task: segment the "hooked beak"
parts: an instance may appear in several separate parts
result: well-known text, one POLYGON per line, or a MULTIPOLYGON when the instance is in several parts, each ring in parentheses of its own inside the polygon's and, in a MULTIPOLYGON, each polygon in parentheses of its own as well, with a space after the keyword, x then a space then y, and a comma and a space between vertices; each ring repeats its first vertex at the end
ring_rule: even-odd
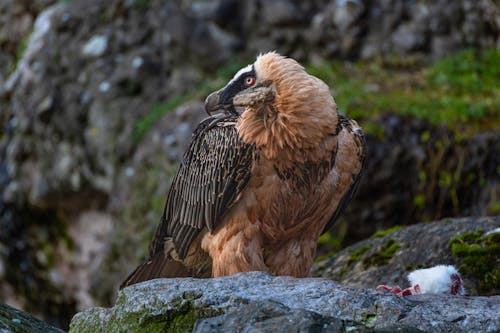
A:
POLYGON ((235 109, 231 99, 230 101, 223 101, 221 97, 221 90, 209 94, 205 101, 205 111, 211 116, 216 114, 223 113, 228 113, 238 115, 235 109))

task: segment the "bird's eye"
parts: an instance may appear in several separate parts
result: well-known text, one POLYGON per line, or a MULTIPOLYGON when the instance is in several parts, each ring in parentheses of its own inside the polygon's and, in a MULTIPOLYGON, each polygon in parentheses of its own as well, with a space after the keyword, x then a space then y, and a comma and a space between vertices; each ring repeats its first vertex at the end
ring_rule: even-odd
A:
POLYGON ((244 81, 245 85, 249 87, 254 85, 255 83, 255 77, 251 76, 247 76, 249 77, 246 77, 244 81))

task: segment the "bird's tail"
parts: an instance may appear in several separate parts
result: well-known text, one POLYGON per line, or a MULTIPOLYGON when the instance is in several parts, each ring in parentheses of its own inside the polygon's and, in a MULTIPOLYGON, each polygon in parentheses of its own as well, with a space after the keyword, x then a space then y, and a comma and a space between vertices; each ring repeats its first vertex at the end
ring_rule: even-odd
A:
POLYGON ((160 252, 155 255, 145 262, 140 265, 124 280, 120 286, 120 289, 124 288, 133 284, 157 278, 187 277, 191 275, 189 271, 182 263, 164 255, 164 253, 160 252))

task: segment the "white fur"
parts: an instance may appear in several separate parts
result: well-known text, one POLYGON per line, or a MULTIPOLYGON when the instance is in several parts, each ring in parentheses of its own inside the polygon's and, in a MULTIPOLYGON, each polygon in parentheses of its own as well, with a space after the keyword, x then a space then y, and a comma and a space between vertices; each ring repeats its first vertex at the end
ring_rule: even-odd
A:
POLYGON ((417 284, 419 285, 423 294, 427 293, 431 294, 450 293, 451 285, 452 282, 450 278, 451 274, 459 274, 455 267, 450 265, 439 265, 431 268, 415 270, 408 275, 408 279, 411 285, 413 286, 417 284))

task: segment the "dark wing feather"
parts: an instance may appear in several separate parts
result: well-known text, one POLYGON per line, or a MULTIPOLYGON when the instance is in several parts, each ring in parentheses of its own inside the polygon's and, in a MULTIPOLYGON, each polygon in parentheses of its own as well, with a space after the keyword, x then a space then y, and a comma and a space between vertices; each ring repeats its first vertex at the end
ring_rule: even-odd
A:
POLYGON ((122 283, 119 288, 122 289, 130 285, 140 282, 156 278, 175 277, 185 277, 192 276, 190 270, 180 262, 166 256, 164 253, 160 252, 151 257, 145 262, 138 266, 122 283))
POLYGON ((362 173, 364 169, 365 157, 365 149, 366 145, 365 138, 362 132, 354 131, 351 126, 349 119, 339 115, 339 123, 341 127, 340 130, 344 128, 354 135, 353 137, 358 148, 358 158, 361 164, 360 172, 352 174, 352 180, 351 184, 349 188, 341 199, 335 211, 323 230, 322 234, 323 233, 327 232, 333 225, 337 219, 347 206, 356 192, 358 188, 362 173))
POLYGON ((150 257, 163 250, 165 238, 172 238, 178 256, 182 259, 186 256, 189 246, 203 228, 213 231, 227 210, 234 204, 235 200, 245 187, 251 175, 251 171, 254 154, 254 146, 243 143, 239 138, 235 126, 236 118, 232 116, 211 117, 201 122, 193 134, 193 138, 190 146, 184 155, 182 162, 171 186, 162 218, 154 236, 150 249, 150 257))

